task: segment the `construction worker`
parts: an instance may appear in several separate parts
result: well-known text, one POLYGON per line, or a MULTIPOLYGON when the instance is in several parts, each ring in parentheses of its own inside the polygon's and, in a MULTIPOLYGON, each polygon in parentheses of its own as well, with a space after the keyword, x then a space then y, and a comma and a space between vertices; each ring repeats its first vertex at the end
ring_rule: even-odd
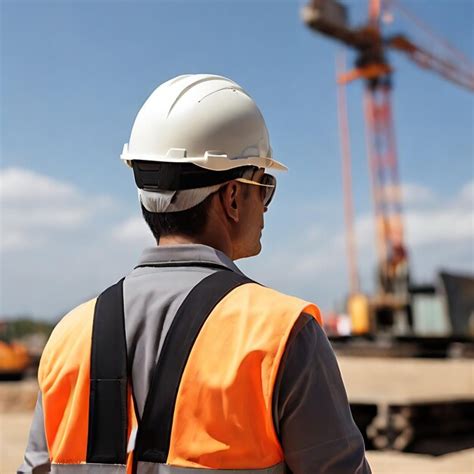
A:
POLYGON ((18 472, 91 473, 130 473, 189 474, 199 472, 257 474, 369 473, 362 436, 353 421, 337 363, 321 324, 319 310, 311 303, 274 291, 248 279, 233 261, 259 254, 264 215, 276 190, 276 178, 264 171, 287 169, 273 159, 265 122, 255 103, 239 85, 224 77, 204 74, 179 76, 159 86, 140 109, 121 157, 133 170, 143 214, 158 245, 145 250, 136 268, 124 279, 66 315, 54 330, 43 353, 38 374, 40 393, 23 465, 18 472))

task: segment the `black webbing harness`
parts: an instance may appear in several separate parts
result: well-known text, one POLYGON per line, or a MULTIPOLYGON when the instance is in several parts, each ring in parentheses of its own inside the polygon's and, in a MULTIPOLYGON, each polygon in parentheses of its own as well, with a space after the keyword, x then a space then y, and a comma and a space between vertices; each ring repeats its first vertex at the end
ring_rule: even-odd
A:
POLYGON ((254 166, 242 166, 222 171, 215 171, 204 168, 191 163, 176 163, 156 162, 133 160, 132 165, 136 184, 138 188, 150 191, 167 190, 183 190, 200 188, 224 183, 237 178, 243 177, 246 171, 250 169, 258 169, 254 166))
MULTIPOLYGON (((138 429, 134 453, 134 465, 139 461, 159 463, 166 463, 169 450, 173 416, 179 386, 186 363, 195 341, 203 325, 213 309, 223 297, 240 285, 254 282, 246 277, 227 269, 217 271, 204 279, 192 289, 179 308, 165 339, 158 361, 154 368, 142 418, 138 423, 138 429)), ((87 463, 126 464, 128 427, 128 396, 129 378, 131 363, 127 361, 122 280, 103 292, 97 299, 94 316, 92 339, 90 379, 90 397, 87 463)))

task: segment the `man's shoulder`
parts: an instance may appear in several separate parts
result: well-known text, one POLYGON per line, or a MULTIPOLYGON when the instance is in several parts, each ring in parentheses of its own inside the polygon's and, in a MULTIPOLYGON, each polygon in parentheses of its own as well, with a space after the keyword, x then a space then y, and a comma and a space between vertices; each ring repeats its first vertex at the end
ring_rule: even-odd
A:
POLYGON ((42 356, 42 363, 48 360, 52 360, 56 357, 58 352, 63 352, 72 351, 74 347, 77 347, 83 343, 91 339, 94 311, 97 298, 94 298, 77 306, 65 315, 58 323, 53 330, 45 347, 42 356))
POLYGON ((92 321, 97 298, 93 298, 77 306, 70 311, 58 322, 53 331, 51 337, 61 337, 76 329, 84 327, 88 323, 92 321))
MULTIPOLYGON (((312 317, 322 324, 321 314, 317 305, 298 297, 281 292, 275 289, 258 284, 244 285, 244 288, 238 292, 244 294, 248 292, 248 296, 252 302, 252 305, 257 308, 264 306, 276 314, 281 314, 292 313, 296 315, 304 313, 312 317)), ((238 294, 240 298, 244 295, 238 294)))

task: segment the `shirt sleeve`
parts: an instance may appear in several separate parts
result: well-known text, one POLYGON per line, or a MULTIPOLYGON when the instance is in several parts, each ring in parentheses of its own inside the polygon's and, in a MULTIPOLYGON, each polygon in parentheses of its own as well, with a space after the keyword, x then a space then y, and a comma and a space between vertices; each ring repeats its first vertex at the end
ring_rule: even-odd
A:
POLYGON ((286 463, 292 474, 370 474, 371 470, 365 456, 365 450, 363 438, 352 417, 346 393, 335 355, 322 328, 310 315, 302 314, 292 330, 280 368, 274 391, 273 412, 275 426, 283 448, 286 463))
POLYGON ((38 397, 30 430, 27 446, 25 452, 23 464, 17 469, 17 474, 39 474, 50 473, 50 462, 46 439, 44 428, 44 417, 43 412, 41 391, 40 390, 38 397))

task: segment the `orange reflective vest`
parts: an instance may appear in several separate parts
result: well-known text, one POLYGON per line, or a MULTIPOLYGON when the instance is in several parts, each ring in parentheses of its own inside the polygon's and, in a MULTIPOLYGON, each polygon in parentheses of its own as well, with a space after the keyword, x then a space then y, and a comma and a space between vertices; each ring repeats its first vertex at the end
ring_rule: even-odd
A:
POLYGON ((302 312, 310 314, 320 323, 319 309, 312 304, 259 285, 229 270, 221 270, 207 277, 192 290, 181 306, 165 339, 153 377, 142 417, 138 423, 133 408, 131 384, 128 375, 123 308, 122 281, 107 290, 97 298, 81 305, 64 317, 54 330, 43 353, 39 369, 39 381, 42 394, 46 438, 52 464, 52 472, 96 472, 180 474, 194 473, 196 469, 230 472, 279 474, 284 472, 283 451, 274 428, 272 413, 273 390, 282 356, 292 328, 302 312), (134 450, 129 441, 133 431, 137 431, 134 450))

